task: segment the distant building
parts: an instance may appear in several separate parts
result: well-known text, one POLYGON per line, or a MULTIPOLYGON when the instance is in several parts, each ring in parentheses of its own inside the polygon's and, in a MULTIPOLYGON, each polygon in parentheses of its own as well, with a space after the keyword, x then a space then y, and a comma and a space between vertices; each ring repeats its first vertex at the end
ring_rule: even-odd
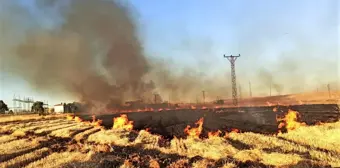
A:
POLYGON ((65 111, 65 105, 63 104, 58 104, 54 105, 54 112, 57 113, 64 113, 65 111))

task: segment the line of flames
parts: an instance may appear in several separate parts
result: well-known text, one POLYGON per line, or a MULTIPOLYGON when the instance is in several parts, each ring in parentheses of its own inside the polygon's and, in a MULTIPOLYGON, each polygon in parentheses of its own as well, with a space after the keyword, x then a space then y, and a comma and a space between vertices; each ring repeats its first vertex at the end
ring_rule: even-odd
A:
MULTIPOLYGON (((282 129, 286 128, 287 132, 288 132, 296 129, 303 126, 306 126, 306 123, 298 121, 299 114, 297 111, 291 110, 289 109, 287 113, 284 117, 280 118, 278 117, 275 119, 279 122, 278 127, 278 134, 282 134, 282 129)), ((113 118, 113 125, 112 129, 121 129, 129 131, 133 131, 133 121, 129 121, 127 116, 126 114, 122 114, 118 117, 113 118)), ((192 127, 188 124, 184 131, 187 135, 187 138, 198 138, 199 140, 201 133, 202 135, 204 119, 202 116, 196 123, 196 127, 192 127)), ((102 121, 103 120, 96 120, 96 116, 92 116, 92 122, 82 120, 80 117, 76 116, 67 115, 67 120, 72 120, 79 123, 83 123, 94 126, 99 127, 101 127, 102 121)), ((221 129, 216 131, 208 132, 208 138, 219 137, 220 137, 222 133, 221 129)), ((235 128, 234 128, 230 131, 234 133, 238 133, 241 131, 235 128)), ((228 133, 226 130, 225 133, 223 137, 227 138, 228 137, 228 133)), ((273 111, 277 113, 277 108, 274 108, 273 111)), ((145 131, 149 132, 149 128, 143 131, 145 131)), ((322 124, 324 123, 318 123, 318 125, 322 124)))
POLYGON ((117 113, 119 112, 120 113, 138 112, 144 112, 157 111, 161 112, 162 111, 181 110, 187 110, 185 109, 189 110, 188 109, 194 110, 198 110, 213 109, 219 109, 223 107, 217 106, 211 107, 207 107, 205 106, 199 107, 192 105, 188 107, 184 107, 168 108, 161 108, 157 109, 151 108, 138 109, 122 110, 109 110, 109 111, 117 113))

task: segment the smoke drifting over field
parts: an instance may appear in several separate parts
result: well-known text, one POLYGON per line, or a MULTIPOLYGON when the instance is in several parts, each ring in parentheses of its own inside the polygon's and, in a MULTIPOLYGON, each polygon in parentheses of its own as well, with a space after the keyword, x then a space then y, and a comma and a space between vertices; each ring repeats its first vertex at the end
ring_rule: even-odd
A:
MULTIPOLYGON (((146 101, 153 101, 153 93, 159 93, 165 101, 169 99, 172 101, 187 100, 194 101, 196 97, 201 100, 201 90, 207 90, 207 99, 214 99, 219 96, 226 98, 231 87, 229 79, 230 75, 224 72, 214 76, 200 73, 199 70, 187 68, 178 73, 173 72, 173 66, 154 58, 149 57, 145 54, 144 47, 138 34, 134 12, 128 5, 115 1, 100 0, 58 1, 53 0, 45 1, 37 1, 38 11, 46 11, 46 16, 38 18, 44 21, 38 20, 35 13, 17 4, 7 1, 2 2, 1 19, 2 23, 1 60, 6 62, 6 71, 26 80, 33 87, 37 87, 41 92, 50 90, 66 92, 72 97, 91 104, 121 103, 126 100, 134 100, 142 98, 146 101)), ((297 91, 302 88, 295 88, 296 84, 288 85, 282 84, 286 77, 276 75, 276 72, 258 69, 253 70, 258 76, 252 80, 253 84, 264 84, 252 90, 268 90, 271 81, 274 92, 282 93, 288 87, 293 91, 297 91)), ((276 68, 278 72, 282 71, 295 73, 300 72, 302 68, 293 69, 294 64, 289 63, 282 67, 276 68)), ((237 79, 247 88, 249 77, 245 75, 237 79)), ((251 50, 257 48, 248 43, 243 45, 241 40, 241 47, 251 50)), ((237 70, 238 74, 246 74, 241 67, 237 70)), ((243 89, 245 93, 249 89, 243 89)), ((302 74, 307 72, 306 68, 302 74)))
MULTIPOLYGON (((198 88, 203 81, 195 74, 188 74, 184 76, 172 76, 169 69, 167 69, 155 60, 150 60, 144 55, 143 46, 138 38, 135 23, 127 6, 113 1, 102 1, 85 0, 83 1, 72 1, 66 6, 62 7, 54 1, 38 1, 40 10, 55 10, 57 15, 60 19, 61 24, 52 28, 48 28, 40 27, 36 30, 30 30, 24 33, 25 37, 22 41, 16 41, 12 47, 10 56, 2 58, 8 62, 11 72, 27 80, 32 86, 44 91, 50 90, 65 91, 85 102, 92 104, 121 103, 125 100, 143 99, 153 101, 153 93, 164 93, 169 94, 171 89, 172 94, 168 96, 173 100, 177 100, 182 96, 190 91, 193 87, 198 88), (152 70, 159 73, 146 76, 152 70), (155 80, 159 82, 158 89, 155 80)), ((23 11, 15 16, 21 21, 11 20, 7 24, 10 28, 21 27, 25 19, 34 22, 35 17, 27 15, 31 11, 23 11)), ((17 12, 24 9, 12 4, 6 4, 12 7, 18 7, 17 12)), ((15 31, 8 30, 14 36, 15 31)))

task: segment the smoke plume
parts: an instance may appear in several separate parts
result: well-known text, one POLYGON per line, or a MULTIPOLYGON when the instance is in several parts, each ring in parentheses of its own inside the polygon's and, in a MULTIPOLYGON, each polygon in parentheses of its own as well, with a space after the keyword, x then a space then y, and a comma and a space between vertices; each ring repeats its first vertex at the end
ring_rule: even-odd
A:
MULTIPOLYGON (((71 97, 92 105, 114 105, 123 103, 124 101, 141 99, 147 102, 153 102, 154 94, 161 94, 160 100, 201 102, 205 90, 206 96, 205 102, 220 98, 229 98, 231 89, 230 78, 230 65, 227 60, 222 58, 222 54, 214 51, 216 45, 213 40, 184 37, 178 40, 179 47, 175 49, 181 51, 181 55, 193 55, 197 61, 192 63, 192 67, 184 67, 169 59, 164 59, 146 54, 140 33, 137 28, 138 16, 131 6, 121 1, 97 0, 58 0, 35 0, 36 9, 30 10, 13 1, 1 1, 0 30, 0 60, 6 63, 6 71, 27 81, 31 86, 42 92, 46 91, 65 92, 71 97), (218 62, 224 62, 225 69, 220 69, 214 73, 209 71, 222 64, 218 62), (219 54, 220 60, 216 61, 216 59, 208 56, 219 54)), ((265 60, 257 59, 262 55, 268 55, 272 53, 267 49, 279 50, 269 44, 276 42, 278 38, 273 30, 269 31, 262 27, 272 27, 269 19, 258 23, 251 20, 240 20, 239 23, 248 23, 234 28, 243 32, 237 35, 242 61, 237 62, 238 85, 246 88, 251 80, 254 95, 267 95, 271 87, 274 95, 301 91, 309 81, 322 81, 325 68, 336 65, 334 62, 325 62, 314 75, 307 76, 311 65, 317 61, 312 58, 306 61, 298 55, 311 55, 320 54, 324 51, 317 52, 308 50, 312 48, 322 47, 308 38, 293 34, 294 39, 288 39, 286 43, 295 42, 295 48, 279 51, 282 59, 270 64, 264 64, 265 60)), ((326 84, 321 82, 314 82, 312 87, 326 84)), ((247 89, 242 89, 242 94, 248 93, 247 89)), ((332 72, 331 77, 336 78, 336 73, 332 72)), ((235 48, 228 50, 238 52, 235 48)), ((165 46, 167 40, 163 40, 165 46)), ((328 51, 333 54, 337 52, 328 51)))

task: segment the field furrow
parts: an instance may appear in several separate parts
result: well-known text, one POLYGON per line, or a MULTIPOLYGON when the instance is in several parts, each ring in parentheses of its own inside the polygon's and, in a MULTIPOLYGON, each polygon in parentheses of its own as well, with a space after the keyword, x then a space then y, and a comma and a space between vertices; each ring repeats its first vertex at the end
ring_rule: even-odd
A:
MULTIPOLYGON (((195 168, 208 167, 289 167, 293 165, 297 167, 324 167, 328 165, 335 167, 340 166, 339 150, 335 146, 339 146, 340 122, 299 128, 279 135, 261 134, 250 132, 239 133, 231 132, 224 135, 203 138, 197 135, 185 136, 184 132, 185 124, 179 128, 175 123, 174 127, 178 133, 184 134, 184 137, 168 139, 145 130, 136 130, 128 131, 127 127, 115 128, 99 127, 90 122, 81 122, 76 119, 71 120, 66 118, 46 119, 37 118, 29 122, 19 123, 11 122, 0 129, 4 132, 0 136, 0 168, 12 168, 27 167, 32 168, 49 167, 92 167, 152 167, 156 168, 165 167, 191 167, 195 168)), ((213 128, 203 125, 202 129, 206 131, 213 128)), ((211 124, 216 120, 211 119, 206 124, 211 124)), ((163 125, 172 125, 165 122, 163 125)), ((197 129, 192 125, 191 129, 197 129)), ((30 121, 27 117, 25 121, 30 121)))
POLYGON ((302 129, 298 129, 288 134, 283 134, 279 136, 285 139, 290 140, 299 144, 305 145, 316 148, 320 149, 324 149, 338 154, 340 157, 340 147, 339 149, 340 143, 340 124, 336 123, 337 124, 331 124, 333 125, 328 124, 320 126, 313 126, 302 129), (317 141, 314 141, 316 137, 317 137, 317 141), (309 143, 312 142, 314 143, 309 143))
POLYGON ((42 123, 38 125, 33 126, 23 127, 15 129, 10 130, 13 131, 12 134, 14 136, 21 137, 26 136, 27 133, 31 133, 39 129, 49 128, 52 127, 68 124, 70 124, 70 122, 68 121, 56 121, 58 122, 46 123, 47 124, 42 123))
POLYGON ((80 133, 89 129, 94 128, 91 126, 85 126, 78 124, 80 125, 75 125, 70 127, 62 128, 51 132, 49 135, 57 137, 66 138, 73 138, 74 135, 80 133))
POLYGON ((21 155, 10 160, 5 162, 0 163, 0 167, 3 168, 18 168, 23 167, 30 163, 34 162, 49 155, 51 152, 51 150, 49 148, 45 147, 40 149, 21 155))
POLYGON ((78 142, 80 142, 86 140, 87 140, 88 136, 90 136, 90 135, 95 133, 101 130, 101 128, 98 128, 94 127, 96 128, 92 128, 88 130, 87 130, 76 135, 75 136, 73 139, 78 142))
POLYGON ((1 136, 0 137, 0 144, 12 141, 18 139, 14 136, 10 135, 3 135, 1 136))
POLYGON ((29 139, 22 139, 13 141, 6 143, 1 144, 0 147, 0 162, 2 162, 13 158, 19 156, 33 151, 38 148, 39 148, 40 144, 41 141, 45 140, 42 136, 41 138, 29 139))
POLYGON ((37 168, 41 167, 56 168, 66 167, 65 165, 69 163, 69 165, 72 165, 72 163, 81 162, 83 162, 87 160, 88 158, 88 154, 84 154, 79 152, 62 152, 60 153, 53 153, 50 155, 37 161, 31 163, 26 166, 26 168, 37 168))
POLYGON ((61 129, 63 129, 75 126, 78 124, 74 123, 71 123, 69 124, 59 125, 58 123, 58 125, 47 128, 43 128, 35 130, 34 133, 34 134, 38 134, 42 135, 44 134, 48 134, 54 131, 61 129))

